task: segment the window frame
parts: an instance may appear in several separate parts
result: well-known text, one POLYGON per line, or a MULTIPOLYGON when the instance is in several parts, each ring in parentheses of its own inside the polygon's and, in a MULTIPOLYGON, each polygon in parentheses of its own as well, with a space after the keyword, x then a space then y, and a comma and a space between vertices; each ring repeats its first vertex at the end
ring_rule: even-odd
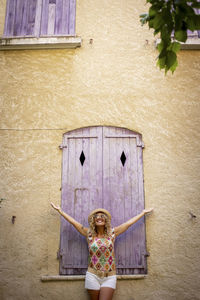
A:
MULTIPOLYGON (((90 190, 90 184, 87 186, 85 179, 89 171, 88 167, 84 162, 83 166, 80 159, 83 148, 88 162, 90 166, 95 166, 95 170, 92 171, 93 175, 98 174, 98 178, 102 171, 102 179, 99 178, 105 188, 99 186, 99 190, 96 195, 102 195, 97 197, 98 206, 102 206, 109 210, 113 216, 113 221, 112 226, 117 226, 140 212, 144 207, 144 191, 143 168, 143 156, 142 154, 144 146, 141 134, 132 131, 125 128, 110 126, 90 126, 92 127, 81 128, 68 132, 63 135, 63 144, 59 147, 63 150, 62 165, 62 200, 61 204, 63 210, 68 212, 71 216, 77 219, 77 210, 82 212, 83 220, 78 217, 79 222, 88 227, 85 214, 86 207, 83 212, 76 191, 81 190, 85 192, 90 190), (113 168, 115 164, 117 169, 124 179, 124 188, 128 185, 130 190, 126 196, 126 206, 127 209, 127 201, 130 201, 131 211, 129 208, 126 218, 120 221, 118 211, 112 214, 113 209, 117 204, 112 204, 112 198, 122 199, 119 196, 119 191, 111 196, 112 190, 112 185, 109 179, 110 188, 106 185, 108 171, 98 169, 98 167, 87 153, 91 153, 90 144, 86 143, 90 138, 97 141, 96 146, 98 150, 96 159, 99 166, 108 166, 108 156, 105 160, 104 154, 108 153, 104 139, 109 146, 111 140, 118 138, 124 141, 119 149, 118 141, 115 147, 120 151, 113 161, 114 165, 110 164, 110 168, 113 168), (120 160, 121 151, 125 147, 129 158, 127 161, 128 164, 126 168, 120 160), (129 172, 134 173, 133 178, 137 178, 136 190, 133 190, 132 184, 126 181, 129 172), (102 145, 103 152, 101 156, 98 145, 102 145), (134 159, 134 169, 128 165, 133 163, 132 159, 134 159), (129 146, 130 140, 135 140, 131 147, 129 146), (134 144, 135 158, 132 153, 134 144), (73 170, 76 170, 76 176, 73 175, 73 170), (82 138, 82 146, 78 141, 82 138), (82 170, 80 176, 77 169, 82 170), (106 196, 108 188, 111 192, 106 196), (98 161, 102 155, 102 162, 98 161), (99 133, 99 129, 102 130, 102 135, 99 133), (131 154, 127 152, 129 148, 131 154), (73 162, 70 167, 69 162, 73 162), (81 168, 86 167, 85 171, 81 168), (107 202, 106 198, 111 199, 107 202), (70 153, 73 154, 71 159, 70 153), (133 194, 138 196, 132 197, 133 194), (89 152, 85 152, 86 148, 89 152), (128 172, 126 176, 124 172, 128 172), (84 187, 80 183, 84 183, 84 187), (103 198, 103 206, 101 202, 103 198), (73 140, 77 142, 72 143, 73 140), (76 144, 78 148, 75 149, 76 144)), ((145 220, 143 217, 134 227, 129 229, 129 233, 125 233, 118 238, 118 249, 115 254, 117 259, 117 251, 121 258, 121 253, 127 257, 124 251, 121 252, 124 239, 126 234, 130 235, 131 231, 135 231, 137 243, 137 250, 135 246, 127 247, 135 251, 132 266, 123 259, 118 260, 118 276, 133 276, 138 275, 145 276, 147 273, 147 258, 149 255, 146 248, 146 229, 145 220), (141 249, 138 250, 139 244, 141 249), (136 255, 138 257, 135 262, 136 255)), ((60 276, 78 276, 85 274, 86 267, 82 257, 80 259, 80 264, 76 261, 75 267, 72 262, 74 261, 73 256, 70 249, 78 249, 76 245, 84 242, 83 239, 67 221, 61 218, 60 245, 58 255, 60 263, 60 276), (76 246, 73 246, 73 236, 76 246)), ((92 198, 87 199, 93 199, 96 188, 93 183, 99 180, 93 180, 89 178, 89 182, 93 182, 92 187, 92 198)), ((85 207, 89 205, 90 210, 97 207, 93 207, 88 203, 85 207)), ((92 142, 92 148, 95 152, 94 142, 92 142)), ((92 205, 95 205, 94 200, 91 201, 92 205)), ((83 199, 88 198, 84 196, 83 199)))

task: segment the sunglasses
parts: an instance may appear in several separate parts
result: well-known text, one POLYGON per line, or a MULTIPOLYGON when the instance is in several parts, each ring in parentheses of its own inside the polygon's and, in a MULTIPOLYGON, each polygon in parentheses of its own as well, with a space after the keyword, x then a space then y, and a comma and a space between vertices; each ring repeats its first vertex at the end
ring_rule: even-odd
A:
POLYGON ((100 218, 105 219, 107 217, 103 214, 95 214, 94 216, 95 220, 96 218, 100 218))

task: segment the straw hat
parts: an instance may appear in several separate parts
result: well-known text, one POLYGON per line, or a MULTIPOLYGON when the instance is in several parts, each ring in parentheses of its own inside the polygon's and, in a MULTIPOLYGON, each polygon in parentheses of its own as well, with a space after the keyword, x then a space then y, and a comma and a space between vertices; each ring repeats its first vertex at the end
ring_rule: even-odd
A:
POLYGON ((89 214, 88 219, 88 220, 89 225, 91 221, 93 216, 97 213, 101 212, 105 214, 108 218, 109 222, 111 221, 111 215, 107 210, 102 208, 99 208, 94 210, 89 214))

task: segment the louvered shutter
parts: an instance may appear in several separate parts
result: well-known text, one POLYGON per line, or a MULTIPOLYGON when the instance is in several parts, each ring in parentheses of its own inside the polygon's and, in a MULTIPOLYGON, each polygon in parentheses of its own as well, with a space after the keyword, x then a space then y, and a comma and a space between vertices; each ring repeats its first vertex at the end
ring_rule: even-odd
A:
POLYGON ((29 36, 33 37, 46 36, 58 36, 75 35, 75 22, 76 0, 7 0, 6 18, 5 21, 4 36, 9 37, 13 37, 17 36, 22 37, 29 36))
POLYGON ((41 28, 41 32, 39 33, 43 36, 48 35, 74 35, 75 33, 75 19, 76 5, 76 1, 74 0, 43 0, 42 11, 41 28))
MULTIPOLYGON (((86 227, 88 227, 88 221, 87 219, 89 212, 97 207, 102 207, 102 127, 95 127, 76 130, 68 133, 64 135, 63 144, 64 144, 63 153, 62 193, 62 207, 64 211, 75 218, 78 221, 86 227)), ((88 252, 86 239, 75 230, 72 225, 62 218, 61 222, 60 257, 61 255, 60 272, 62 274, 85 274, 87 267, 88 252)))
POLYGON ((6 18, 5 21, 4 35, 7 36, 11 37, 18 36, 33 36, 36 34, 35 30, 36 26, 35 25, 36 21, 38 21, 38 15, 36 18, 36 13, 39 13, 39 0, 7 0, 6 18))
MULTIPOLYGON (((99 126, 80 129, 65 134, 63 141, 63 163, 62 186, 62 204, 63 210, 67 212, 85 226, 88 226, 87 217, 90 211, 96 208, 101 207, 108 209, 112 215, 112 224, 114 227, 119 225, 142 211, 144 207, 143 174, 142 163, 142 142, 141 135, 126 129, 111 127, 101 127, 99 126)), ((117 237, 115 245, 117 268, 118 274, 146 274, 145 226, 143 218, 133 226, 125 233, 117 237)), ((60 274, 85 274, 87 267, 87 261, 88 253, 86 239, 79 234, 67 221, 62 218, 61 224, 60 253, 60 274)))
MULTIPOLYGON (((104 127, 103 132, 103 139, 104 143, 103 150, 103 196, 104 206, 106 206, 111 213, 113 226, 117 226, 125 222, 134 216, 140 213, 144 208, 143 174, 142 157, 142 143, 141 136, 129 130, 121 128, 104 127)), ((123 234, 116 238, 115 249, 117 268, 118 274, 142 274, 146 273, 146 262, 145 229, 144 218, 141 218, 135 225, 130 228, 123 234)))

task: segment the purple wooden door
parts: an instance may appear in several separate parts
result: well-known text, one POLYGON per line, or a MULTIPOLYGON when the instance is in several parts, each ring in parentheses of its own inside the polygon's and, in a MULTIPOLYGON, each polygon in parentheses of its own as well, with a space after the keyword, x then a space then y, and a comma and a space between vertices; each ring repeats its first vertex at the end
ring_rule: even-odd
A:
MULTIPOLYGON (((99 207, 103 207, 109 210, 112 215, 112 225, 116 226, 122 223, 141 212, 144 207, 143 176, 142 163, 142 140, 140 135, 127 129, 112 127, 104 127, 98 126, 79 129, 66 133, 63 140, 63 163, 62 186, 62 208, 85 226, 88 226, 87 217, 90 211, 99 207)), ((123 234, 117 238, 115 246, 118 274, 139 274, 146 273, 146 266, 145 229, 144 218, 123 234)), ((76 230, 62 218, 61 224, 60 255, 60 274, 85 274, 87 267, 87 259, 88 253, 86 239, 76 232, 76 230)))

